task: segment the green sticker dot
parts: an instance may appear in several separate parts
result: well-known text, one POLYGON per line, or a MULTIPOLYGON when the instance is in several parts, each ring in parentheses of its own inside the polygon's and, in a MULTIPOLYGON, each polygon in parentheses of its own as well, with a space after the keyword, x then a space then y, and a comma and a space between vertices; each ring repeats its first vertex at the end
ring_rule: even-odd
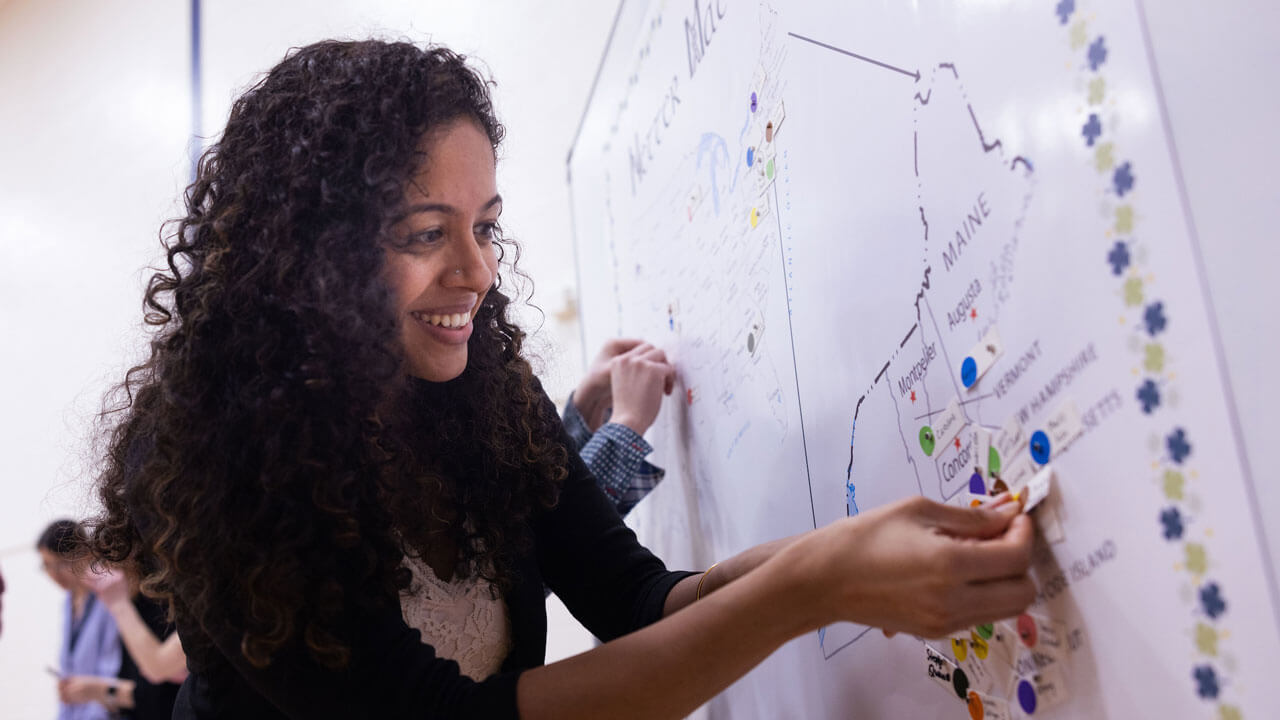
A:
POLYGON ((976 633, 984 639, 990 639, 994 633, 994 627, 992 623, 980 625, 975 627, 976 633))
POLYGON ((1114 166, 1114 159, 1113 154, 1114 148, 1112 143, 1103 143, 1098 146, 1095 152, 1095 166, 1098 172, 1103 173, 1110 171, 1114 166))
POLYGON ((1166 497, 1172 500, 1182 500, 1184 496, 1184 491, 1185 479, 1182 473, 1174 470, 1169 470, 1164 473, 1163 487, 1166 497))
POLYGON ((775 170, 774 159, 771 158, 768 162, 766 166, 766 175, 767 179, 771 180, 774 178, 775 170))
POLYGON ((1207 554, 1204 546, 1198 543, 1187 543, 1185 547, 1185 560, 1187 569, 1194 575, 1204 575, 1207 570, 1207 554))
POLYGON ((1132 206, 1128 205, 1123 205, 1116 208, 1116 218, 1115 229, 1117 233, 1124 235, 1132 232, 1134 224, 1134 212, 1132 206))
POLYGON ((1098 105, 1102 103, 1105 98, 1106 84, 1104 79, 1099 76, 1089 83, 1089 88, 1088 101, 1090 105, 1098 105))
POLYGON ((1216 630, 1210 626, 1204 623, 1199 623, 1196 628, 1195 637, 1195 642, 1197 647, 1201 653, 1207 656, 1217 656, 1218 635, 1216 630))
POLYGON ((1088 41, 1086 24, 1083 20, 1079 20, 1070 28, 1070 41, 1072 50, 1077 50, 1083 47, 1088 41))
POLYGON ((1001 472, 1001 459, 998 450, 993 446, 989 448, 988 459, 988 474, 997 474, 1001 472))
POLYGON ((1162 345, 1158 343, 1150 343, 1145 346, 1145 357, 1144 366, 1147 371, 1154 373, 1159 373, 1163 371, 1165 363, 1165 353, 1162 345))
POLYGON ((1124 296, 1125 304, 1129 306, 1134 307, 1142 304, 1144 299, 1143 284, 1141 277, 1132 277, 1127 279, 1124 285, 1124 296))

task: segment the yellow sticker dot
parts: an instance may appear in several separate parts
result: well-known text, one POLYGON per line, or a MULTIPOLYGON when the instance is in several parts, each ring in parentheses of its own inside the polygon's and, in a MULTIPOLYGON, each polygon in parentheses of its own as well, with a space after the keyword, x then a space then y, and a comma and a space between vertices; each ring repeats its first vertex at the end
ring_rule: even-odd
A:
POLYGON ((758 226, 759 217, 757 209, 753 207, 750 212, 749 217, 749 221, 752 228, 754 228, 758 226))

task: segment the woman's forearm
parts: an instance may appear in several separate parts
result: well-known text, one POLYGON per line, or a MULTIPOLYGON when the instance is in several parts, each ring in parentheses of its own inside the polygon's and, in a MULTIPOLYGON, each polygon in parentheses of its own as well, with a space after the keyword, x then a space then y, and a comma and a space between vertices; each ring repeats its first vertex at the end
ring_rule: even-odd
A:
MULTIPOLYGON (((521 717, 531 720, 542 718, 682 718, 735 681, 785 642, 821 624, 802 607, 783 599, 804 597, 799 589, 802 579, 779 562, 746 574, 711 597, 704 594, 702 600, 671 614, 659 622, 583 654, 523 673, 517 689, 521 717)), ((696 575, 676 587, 692 591, 683 586, 696 575)))
POLYGON ((107 607, 116 622, 122 641, 137 665, 140 673, 147 681, 156 684, 167 682, 181 681, 186 675, 186 659, 176 633, 162 641, 155 636, 138 613, 131 601, 124 599, 107 603, 107 607))
POLYGON ((668 616, 697 600, 698 589, 701 585, 701 597, 705 598, 716 590, 745 575, 770 559, 778 552, 795 542, 802 535, 796 535, 779 539, 756 546, 715 564, 702 574, 692 576, 684 579, 671 590, 664 605, 663 616, 668 616))

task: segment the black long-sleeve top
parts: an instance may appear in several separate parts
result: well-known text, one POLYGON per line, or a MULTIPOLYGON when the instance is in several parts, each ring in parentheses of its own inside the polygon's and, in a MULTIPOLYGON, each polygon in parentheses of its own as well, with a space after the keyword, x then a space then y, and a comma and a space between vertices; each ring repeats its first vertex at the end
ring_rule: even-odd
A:
MULTIPOLYGON (((642 547, 598 486, 562 429, 561 440, 568 449, 568 474, 556 508, 541 511, 533 520, 533 548, 520 558, 511 590, 505 598, 511 622, 512 648, 499 673, 479 683, 461 675, 455 661, 439 658, 404 621, 397 606, 348 618, 355 642, 348 668, 337 672, 320 666, 301 650, 283 651, 266 669, 253 668, 241 654, 237 638, 212 638, 220 652, 213 660, 192 668, 175 705, 174 720, 222 718, 517 718, 516 685, 520 672, 544 664, 547 627, 543 583, 557 594, 580 622, 604 641, 632 632, 659 619, 668 593, 679 580, 693 573, 668 571, 663 563, 642 547)), ((200 632, 198 628, 178 626, 181 637, 200 632)))

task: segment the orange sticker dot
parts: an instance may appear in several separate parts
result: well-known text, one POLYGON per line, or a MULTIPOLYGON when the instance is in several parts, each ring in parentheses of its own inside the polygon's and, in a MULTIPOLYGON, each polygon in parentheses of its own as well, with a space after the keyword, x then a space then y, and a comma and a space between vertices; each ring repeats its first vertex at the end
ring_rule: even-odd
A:
POLYGON ((985 711, 981 698, 976 692, 971 690, 968 694, 967 703, 970 716, 972 720, 983 720, 985 711))

